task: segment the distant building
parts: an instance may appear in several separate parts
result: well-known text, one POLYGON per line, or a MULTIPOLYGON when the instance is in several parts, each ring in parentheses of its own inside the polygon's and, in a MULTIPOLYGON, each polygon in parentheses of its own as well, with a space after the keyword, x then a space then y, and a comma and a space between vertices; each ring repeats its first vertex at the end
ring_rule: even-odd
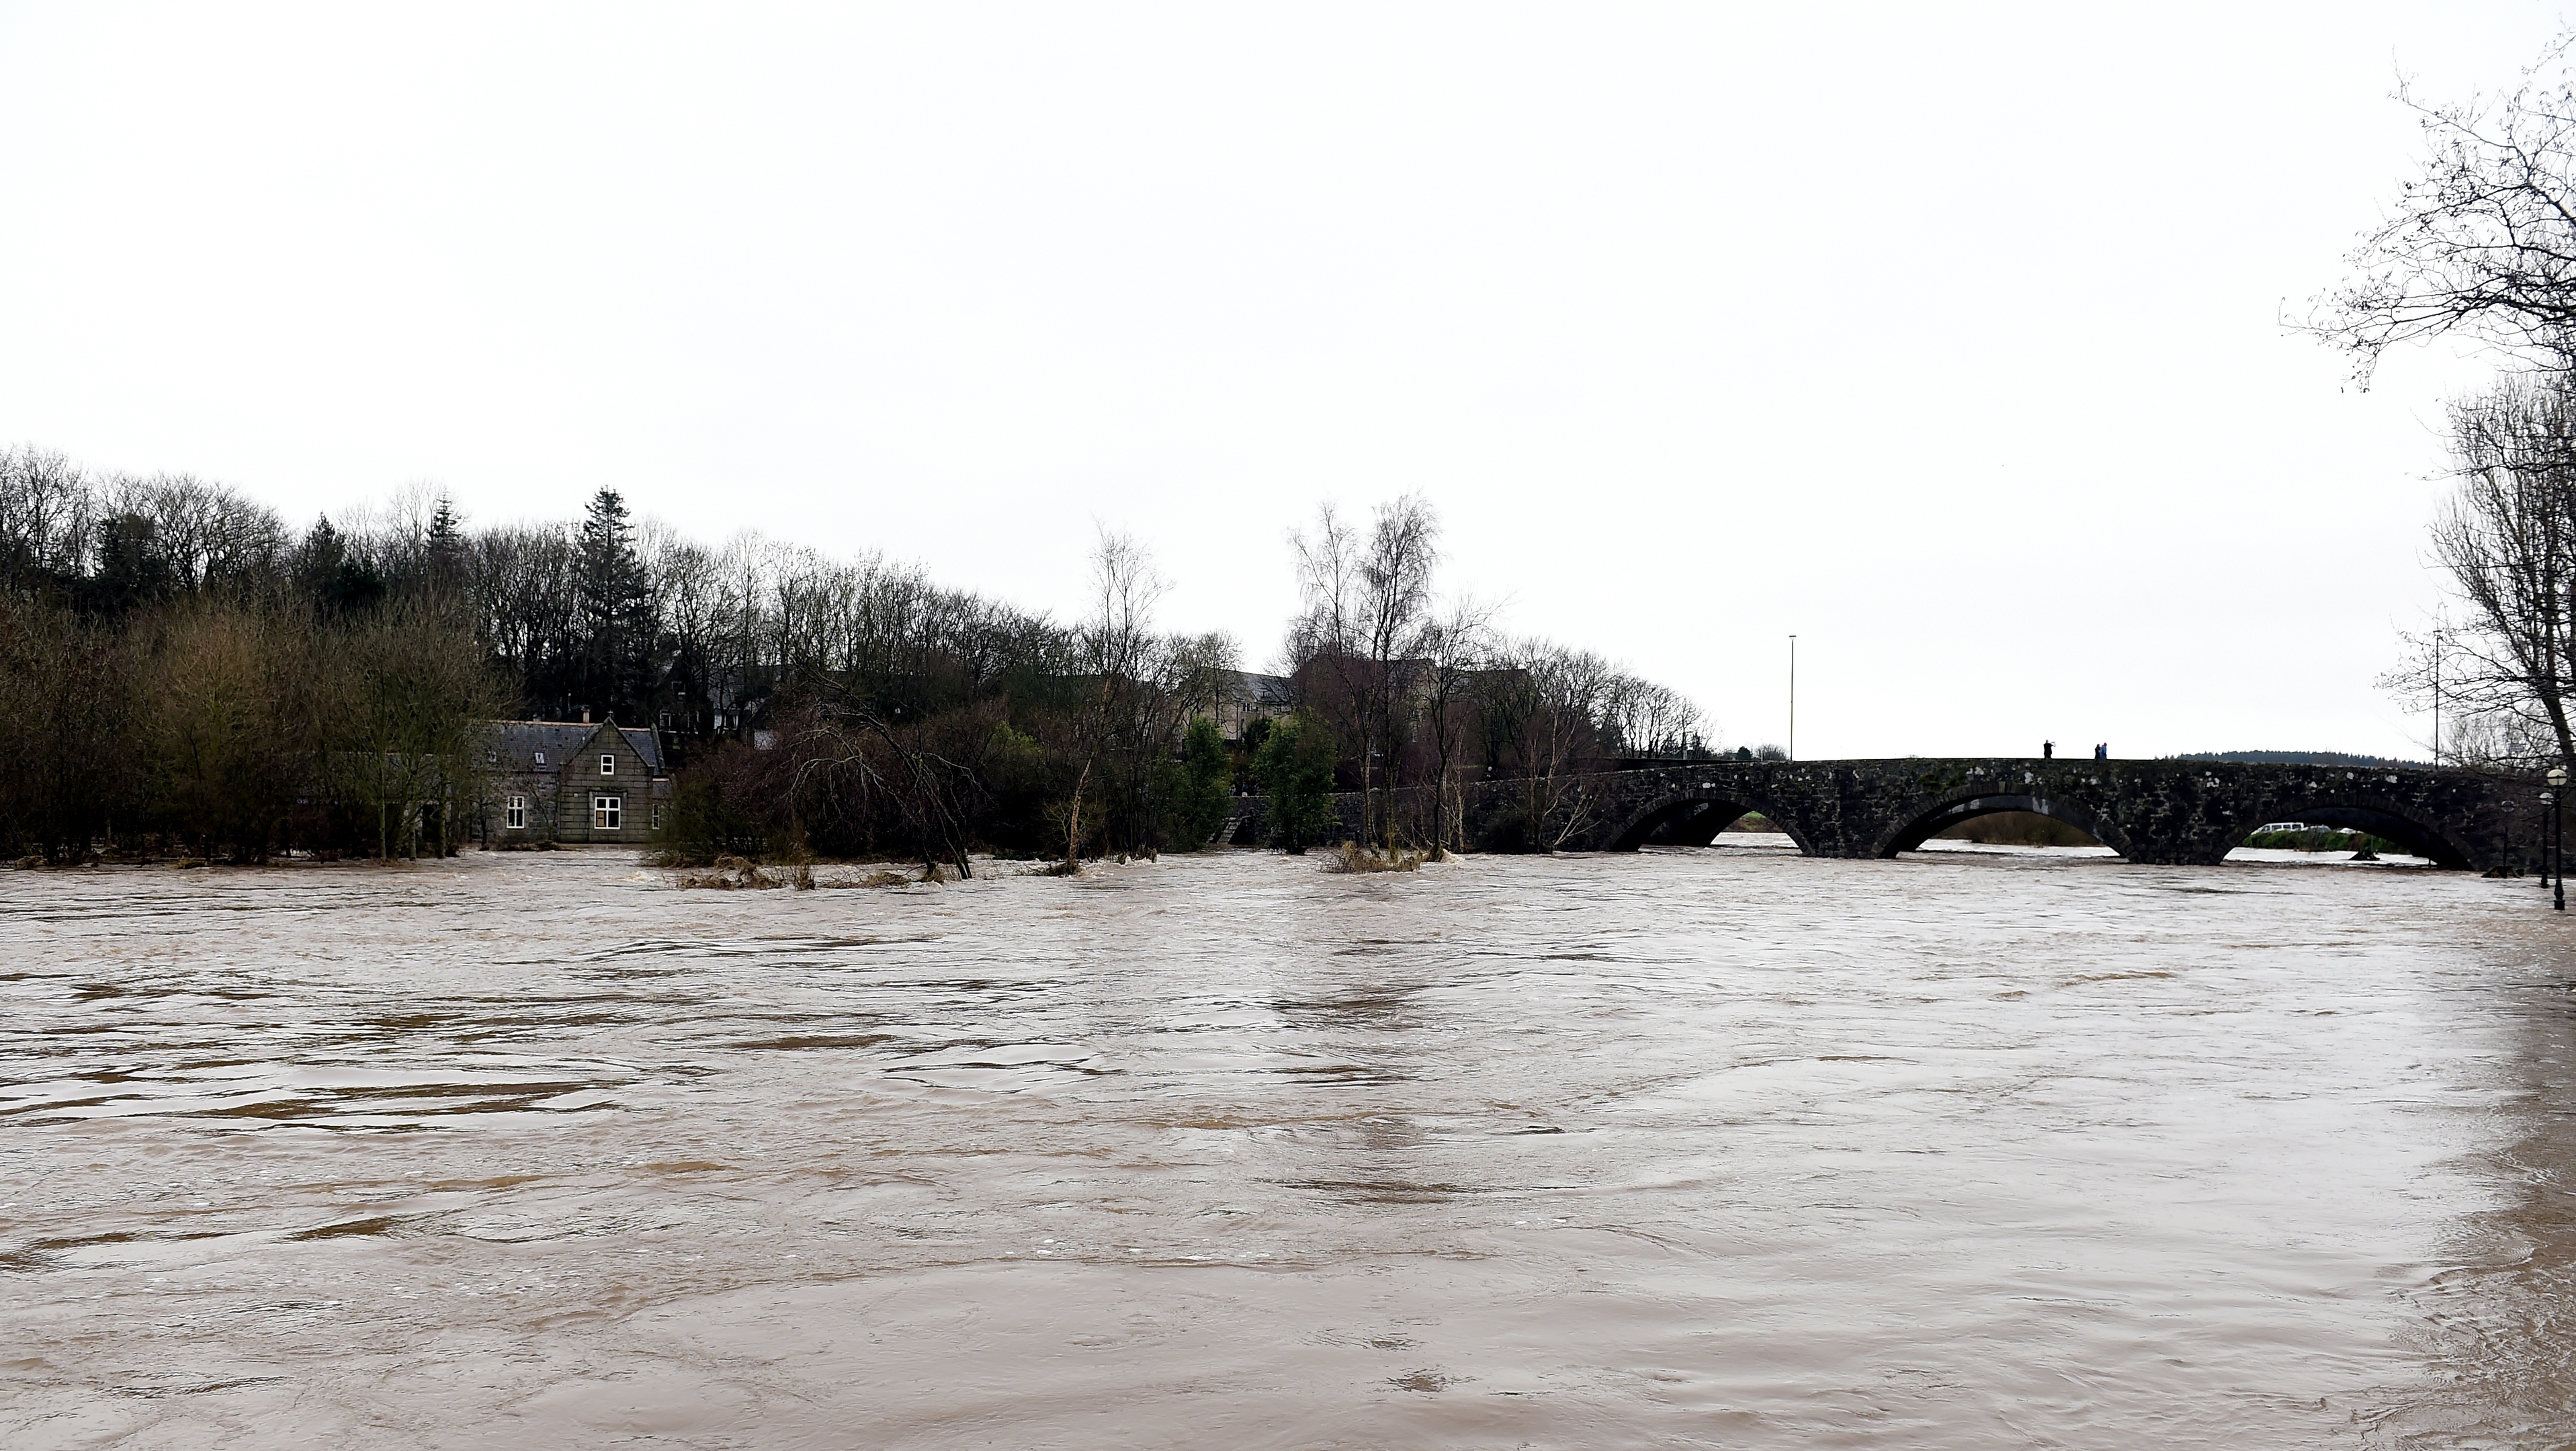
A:
POLYGON ((492 723, 495 792, 483 825, 486 843, 648 844, 659 834, 672 789, 659 733, 651 728, 620 728, 613 723, 508 721, 492 723))
POLYGON ((1241 742, 1246 726, 1254 719, 1283 719, 1292 713, 1295 705, 1295 691, 1288 677, 1239 671, 1235 671, 1217 699, 1216 721, 1221 735, 1228 742, 1241 742))

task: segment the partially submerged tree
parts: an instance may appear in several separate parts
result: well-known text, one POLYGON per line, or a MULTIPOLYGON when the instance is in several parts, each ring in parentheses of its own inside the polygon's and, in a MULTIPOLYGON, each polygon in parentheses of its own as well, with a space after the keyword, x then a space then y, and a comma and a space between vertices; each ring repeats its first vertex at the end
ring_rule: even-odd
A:
POLYGON ((1151 714, 1150 702, 1143 697, 1156 641, 1151 626, 1153 608, 1168 588, 1144 551, 1127 537, 1102 531, 1093 554, 1092 611, 1077 633, 1081 662, 1090 678, 1085 704, 1073 723, 1078 765, 1064 815, 1065 841, 1064 866, 1078 865, 1085 833, 1084 801, 1106 753, 1126 743, 1142 718, 1151 714))
POLYGON ((825 810, 837 809, 854 797, 862 811, 873 796, 887 801, 904 845, 922 862, 927 875, 936 876, 943 864, 953 868, 961 879, 973 877, 965 796, 972 786, 972 771, 925 741, 918 725, 899 729, 864 706, 846 701, 816 709, 800 737, 799 774, 818 777, 825 810))

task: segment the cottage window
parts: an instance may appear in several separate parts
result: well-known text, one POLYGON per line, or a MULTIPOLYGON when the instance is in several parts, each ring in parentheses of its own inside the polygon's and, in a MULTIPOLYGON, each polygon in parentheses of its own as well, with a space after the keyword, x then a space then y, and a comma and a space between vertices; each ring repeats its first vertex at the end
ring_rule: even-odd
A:
POLYGON ((663 813, 662 804, 657 802, 652 806, 650 816, 651 828, 657 832, 662 828, 663 813))
POLYGON ((622 796, 612 795, 593 795, 593 830, 622 831, 622 796))
POLYGON ((615 775, 616 759, 614 754, 604 752, 599 758, 599 773, 602 777, 615 775))
POLYGON ((526 805, 527 799, 524 795, 514 794, 508 798, 505 816, 507 828, 511 830, 524 830, 526 823, 526 805))
POLYGON ((534 765, 538 767, 544 767, 547 763, 545 751, 536 751, 533 757, 534 765))

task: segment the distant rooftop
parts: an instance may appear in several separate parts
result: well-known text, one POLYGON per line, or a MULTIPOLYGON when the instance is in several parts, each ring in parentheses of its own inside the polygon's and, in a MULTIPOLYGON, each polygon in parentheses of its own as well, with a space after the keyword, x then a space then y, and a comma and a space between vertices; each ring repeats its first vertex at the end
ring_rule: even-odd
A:
MULTIPOLYGON (((559 769, 604 727, 600 724, 578 722, 494 721, 494 748, 504 769, 520 772, 551 772, 559 769)), ((657 733, 645 728, 619 727, 619 733, 656 777, 665 773, 657 733)))
POLYGON ((1285 707, 1294 704, 1294 686, 1288 677, 1255 672, 1235 671, 1238 697, 1258 706, 1285 707))

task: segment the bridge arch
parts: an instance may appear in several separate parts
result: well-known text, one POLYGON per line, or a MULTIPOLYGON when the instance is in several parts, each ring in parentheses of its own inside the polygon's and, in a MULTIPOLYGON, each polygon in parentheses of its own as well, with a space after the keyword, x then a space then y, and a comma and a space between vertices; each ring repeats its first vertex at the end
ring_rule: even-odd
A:
POLYGON ((1764 799, 1761 794, 1737 789, 1704 787, 1684 790, 1660 797, 1631 813, 1609 833, 1612 851, 1636 851, 1663 828, 1687 821, 1707 825, 1706 839, 1688 843, 1704 846, 1726 827, 1747 814, 1758 814, 1789 836, 1803 854, 1818 855, 1802 827, 1777 805, 1764 799))
POLYGON ((2221 854, 2238 846, 2265 823, 2292 820, 2350 831, 2359 831, 2391 841, 2409 854, 2422 857, 2443 868, 2460 869, 2472 866, 2474 852, 2444 829, 2387 800, 2366 793, 2337 793, 2322 795, 2294 806, 2276 807, 2261 814, 2261 819, 2229 822, 2221 854))
POLYGON ((1925 841, 1947 829, 1977 818, 2011 811, 2048 817, 2083 831, 2129 860, 2138 859, 2130 835, 2120 824, 2079 801, 2061 795, 1979 792, 1949 798, 1908 813, 1905 823, 1892 833, 1875 855, 1888 858, 1921 848, 1925 841))

